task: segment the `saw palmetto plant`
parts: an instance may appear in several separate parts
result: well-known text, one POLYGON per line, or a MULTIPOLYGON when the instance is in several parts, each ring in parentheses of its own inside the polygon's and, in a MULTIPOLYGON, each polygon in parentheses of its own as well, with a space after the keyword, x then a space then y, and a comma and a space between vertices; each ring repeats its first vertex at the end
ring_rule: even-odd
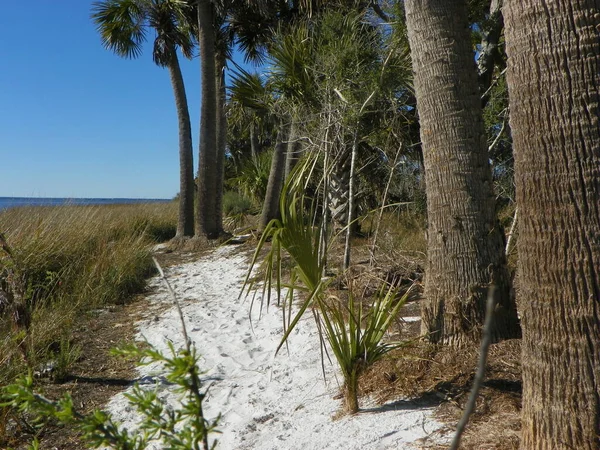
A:
POLYGON ((347 302, 332 296, 330 288, 332 278, 325 276, 325 252, 321 251, 322 229, 314 220, 315 202, 305 196, 304 185, 311 165, 306 162, 297 168, 282 192, 280 208, 281 217, 270 222, 264 230, 253 257, 242 291, 247 293, 262 290, 260 308, 270 306, 273 294, 277 299, 277 304, 281 306, 284 333, 277 349, 279 351, 306 312, 310 310, 316 319, 322 342, 326 341, 338 364, 344 378, 345 410, 350 413, 358 412, 358 378, 362 371, 380 359, 391 350, 399 347, 402 343, 384 343, 383 338, 397 317, 406 297, 398 298, 396 289, 383 287, 375 302, 369 307, 361 300, 357 300, 351 291, 347 302), (255 268, 259 268, 262 277, 251 277, 255 268), (286 256, 291 259, 291 266, 283 261, 286 256), (270 247, 264 255, 269 243, 270 247))

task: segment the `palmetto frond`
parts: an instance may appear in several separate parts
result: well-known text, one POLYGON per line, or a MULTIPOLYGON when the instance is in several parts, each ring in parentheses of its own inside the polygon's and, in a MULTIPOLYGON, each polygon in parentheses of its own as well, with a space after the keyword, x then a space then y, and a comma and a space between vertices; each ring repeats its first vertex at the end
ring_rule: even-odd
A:
POLYGON ((273 35, 273 22, 270 17, 251 7, 237 9, 232 11, 228 18, 228 31, 235 43, 243 54, 245 62, 254 62, 258 64, 263 64, 266 60, 266 54, 273 35))
POLYGON ((306 103, 315 103, 314 95, 316 79, 313 71, 314 65, 314 54, 308 27, 301 23, 279 38, 270 51, 271 74, 274 90, 285 98, 306 103))
POLYGON ((148 9, 148 23, 156 32, 156 37, 153 47, 153 59, 155 63, 162 66, 166 66, 169 62, 179 47, 186 58, 192 58, 194 53, 197 22, 193 16, 194 12, 193 8, 186 1, 180 0, 152 0, 148 9))
POLYGON ((92 18, 101 37, 103 46, 108 49, 123 57, 130 58, 136 58, 140 56, 142 51, 142 45, 146 39, 146 30, 145 26, 146 18, 146 11, 143 4, 136 0, 104 0, 106 1, 92 3, 92 18))
POLYGON ((238 66, 236 70, 232 70, 230 90, 230 97, 231 101, 239 103, 244 107, 252 109, 259 113, 268 113, 272 102, 272 97, 264 81, 258 73, 251 73, 238 66))
POLYGON ((153 61, 160 66, 166 66, 175 53, 178 47, 186 58, 193 57, 196 41, 197 29, 194 6, 185 0, 106 0, 93 3, 91 16, 101 37, 104 47, 123 57, 130 58, 136 58, 141 55, 144 41, 146 41, 148 29, 152 28, 155 32, 155 39, 153 45, 153 61))

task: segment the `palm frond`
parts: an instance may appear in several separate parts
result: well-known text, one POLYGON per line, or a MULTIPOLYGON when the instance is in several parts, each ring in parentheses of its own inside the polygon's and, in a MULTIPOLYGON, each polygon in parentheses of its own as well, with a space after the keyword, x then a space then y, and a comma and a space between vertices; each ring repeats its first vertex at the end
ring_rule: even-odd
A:
POLYGON ((142 45, 146 39, 146 10, 144 6, 140 1, 132 0, 107 0, 99 2, 92 3, 92 18, 101 37, 103 46, 108 49, 123 57, 130 58, 136 58, 140 56, 142 52, 142 45))
POLYGON ((162 66, 167 66, 175 55, 179 47, 185 57, 189 58, 193 57, 194 53, 196 38, 195 31, 197 27, 195 24, 196 18, 192 16, 192 8, 186 1, 180 0, 153 0, 147 12, 149 26, 155 30, 156 36, 153 47, 153 59, 156 64, 162 66))
POLYGON ((305 24, 297 24, 295 28, 281 37, 271 48, 269 60, 271 67, 270 72, 274 89, 287 98, 306 103, 311 103, 315 101, 313 94, 316 82, 312 68, 314 64, 313 48, 310 40, 309 31, 305 24))
POLYGON ((243 106, 252 109, 256 111, 265 113, 269 111, 272 98, 261 76, 257 73, 250 73, 237 64, 236 69, 232 70, 231 79, 231 83, 229 87, 231 101, 238 102, 243 106))

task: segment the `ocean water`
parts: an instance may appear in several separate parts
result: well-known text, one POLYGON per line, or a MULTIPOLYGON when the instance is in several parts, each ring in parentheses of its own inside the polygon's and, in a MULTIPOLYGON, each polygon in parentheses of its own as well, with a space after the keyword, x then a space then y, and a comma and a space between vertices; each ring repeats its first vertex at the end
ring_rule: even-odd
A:
POLYGON ((25 197, 0 197, 0 210, 17 207, 28 206, 50 206, 73 205, 98 205, 121 204, 144 203, 154 203, 167 202, 172 201, 167 199, 139 199, 117 198, 47 198, 25 197))

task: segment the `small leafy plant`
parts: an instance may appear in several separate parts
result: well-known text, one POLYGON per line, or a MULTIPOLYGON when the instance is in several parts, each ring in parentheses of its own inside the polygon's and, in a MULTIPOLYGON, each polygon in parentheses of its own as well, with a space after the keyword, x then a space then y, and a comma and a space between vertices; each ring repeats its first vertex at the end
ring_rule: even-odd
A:
POLYGON ((309 203, 303 193, 302 182, 302 169, 298 169, 295 176, 285 186, 281 196, 280 212, 282 218, 272 220, 265 228, 255 251, 242 291, 248 292, 258 289, 260 279, 251 278, 254 267, 260 264, 263 275, 261 308, 271 303, 271 290, 275 290, 279 302, 283 297, 283 323, 284 333, 276 352, 285 344, 292 331, 308 309, 312 309, 318 325, 319 332, 324 334, 344 377, 345 411, 355 413, 359 410, 357 396, 359 374, 393 349, 399 347, 401 343, 382 343, 383 337, 396 318, 407 297, 397 300, 397 292, 394 288, 383 289, 367 314, 363 312, 363 302, 356 301, 351 291, 347 305, 329 294, 330 278, 324 276, 326 253, 320 251, 322 229, 314 224, 313 217, 307 216, 305 205, 309 203), (284 251, 292 258, 288 284, 283 282, 284 251), (305 293, 297 310, 293 314, 292 305, 296 291, 305 293), (263 250, 269 240, 272 245, 264 257, 263 250))
POLYGON ((377 298, 368 311, 364 311, 363 301, 357 301, 350 290, 347 304, 339 298, 330 296, 328 301, 320 302, 319 316, 324 329, 327 340, 339 366, 344 378, 344 396, 345 410, 352 414, 358 412, 358 380, 362 372, 379 360, 387 353, 403 345, 401 342, 382 342, 385 334, 397 317, 407 298, 407 293, 401 299, 397 299, 397 289, 391 287, 386 290, 382 288, 377 298))
MULTIPOLYGON (((51 419, 74 427, 92 448, 98 448, 102 446, 122 450, 144 450, 152 439, 160 439, 167 448, 178 450, 207 450, 216 448, 216 440, 209 444, 209 434, 215 433, 220 416, 209 422, 203 413, 203 403, 206 393, 202 391, 195 348, 176 351, 172 345, 169 346, 170 356, 167 356, 150 346, 142 349, 134 345, 113 351, 113 354, 136 358, 142 365, 160 363, 166 371, 166 380, 177 386, 177 390, 182 396, 181 408, 174 410, 167 409, 154 391, 142 389, 138 384, 134 386, 132 393, 126 395, 131 405, 135 407, 141 416, 141 421, 137 430, 133 434, 117 425, 108 414, 98 409, 86 415, 75 410, 71 396, 67 393, 59 401, 53 401, 34 391, 34 380, 31 374, 19 378, 16 382, 1 389, 1 406, 13 407, 32 417, 37 425, 41 425, 51 419)), ((37 445, 34 440, 33 448, 37 445)))
MULTIPOLYGON (((16 382, 0 389, 0 408, 9 407, 31 416, 38 425, 52 419, 60 423, 72 425, 93 448, 104 446, 120 450, 144 450, 151 440, 160 440, 168 449, 179 450, 210 450, 216 447, 217 441, 209 442, 209 434, 216 433, 220 415, 209 422, 204 416, 203 405, 206 394, 202 387, 198 365, 198 357, 194 346, 188 336, 184 319, 178 299, 157 261, 153 258, 155 264, 172 297, 180 317, 185 347, 177 352, 170 342, 168 356, 146 343, 143 349, 136 345, 131 345, 111 351, 113 354, 136 359, 139 365, 159 364, 165 373, 165 378, 168 383, 177 386, 175 392, 181 393, 181 407, 176 410, 167 409, 154 391, 143 389, 136 384, 130 394, 125 394, 131 405, 135 407, 141 416, 141 420, 135 433, 130 433, 127 429, 119 427, 108 414, 98 409, 87 415, 79 412, 75 409, 71 396, 67 393, 59 401, 53 401, 34 391, 34 382, 32 374, 18 378, 16 382)), ((31 448, 36 449, 40 446, 35 439, 31 448)))

